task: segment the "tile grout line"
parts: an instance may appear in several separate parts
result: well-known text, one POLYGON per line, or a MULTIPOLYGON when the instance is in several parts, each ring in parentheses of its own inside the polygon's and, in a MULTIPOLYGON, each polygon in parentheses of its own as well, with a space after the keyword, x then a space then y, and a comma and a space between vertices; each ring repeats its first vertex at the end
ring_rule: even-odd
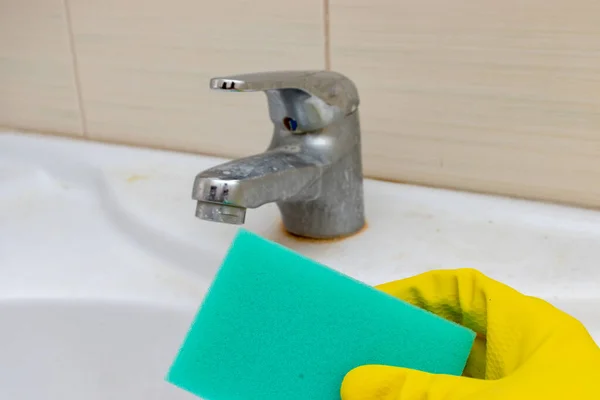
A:
POLYGON ((330 34, 330 0, 323 0, 323 14, 324 44, 325 70, 331 70, 331 47, 330 43, 331 39, 330 34))
POLYGON ((89 139, 89 135, 87 123, 87 116, 84 105, 81 81, 79 70, 79 64, 75 46, 75 41, 72 22, 71 12, 69 4, 69 0, 63 0, 67 25, 67 32, 69 40, 69 46, 72 58, 72 63, 74 75, 74 81, 76 89, 81 121, 83 137, 89 139))

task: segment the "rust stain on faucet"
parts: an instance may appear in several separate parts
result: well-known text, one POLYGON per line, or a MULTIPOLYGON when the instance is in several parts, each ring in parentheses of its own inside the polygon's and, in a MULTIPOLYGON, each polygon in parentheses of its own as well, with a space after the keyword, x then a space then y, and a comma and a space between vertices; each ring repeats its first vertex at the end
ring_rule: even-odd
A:
POLYGON ((365 222, 362 228, 356 232, 347 235, 343 235, 338 237, 332 238, 324 238, 322 239, 305 237, 303 236, 297 235, 287 230, 281 221, 279 225, 281 231, 285 237, 293 239, 302 242, 306 243, 323 244, 328 244, 341 241, 360 235, 368 229, 368 222, 365 222))

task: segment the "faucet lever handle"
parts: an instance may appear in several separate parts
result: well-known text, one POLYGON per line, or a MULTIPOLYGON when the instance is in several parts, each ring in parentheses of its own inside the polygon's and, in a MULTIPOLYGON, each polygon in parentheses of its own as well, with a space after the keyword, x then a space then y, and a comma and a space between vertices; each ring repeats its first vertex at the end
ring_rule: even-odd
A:
POLYGON ((339 73, 331 71, 275 71, 271 72, 252 73, 213 78, 210 82, 210 89, 241 92, 262 91, 269 92, 275 90, 279 91, 287 89, 298 90, 318 98, 328 105, 337 108, 345 115, 351 114, 358 108, 359 98, 357 89, 353 82, 345 76, 339 73))

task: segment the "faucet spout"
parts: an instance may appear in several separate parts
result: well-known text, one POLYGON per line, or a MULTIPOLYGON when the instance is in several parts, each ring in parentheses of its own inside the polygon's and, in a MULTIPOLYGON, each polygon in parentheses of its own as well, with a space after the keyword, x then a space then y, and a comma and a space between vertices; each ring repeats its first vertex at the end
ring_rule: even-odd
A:
POLYGON ((197 208, 197 217, 204 219, 218 221, 224 215, 231 216, 235 214, 236 218, 225 218, 221 222, 237 223, 244 218, 239 209, 256 208, 267 203, 292 199, 307 199, 318 196, 318 180, 322 166, 320 160, 315 159, 308 154, 299 152, 296 146, 287 146, 268 151, 264 153, 231 161, 209 169, 198 174, 195 179, 192 198, 203 204, 197 208), (222 208, 214 208, 219 204, 222 208), (205 204, 215 204, 212 207, 205 204))

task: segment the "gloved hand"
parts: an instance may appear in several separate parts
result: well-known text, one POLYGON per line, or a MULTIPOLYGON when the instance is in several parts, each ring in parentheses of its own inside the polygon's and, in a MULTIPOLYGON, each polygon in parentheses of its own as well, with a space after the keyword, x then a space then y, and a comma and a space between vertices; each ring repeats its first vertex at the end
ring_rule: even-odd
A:
POLYGON ((397 367, 371 365, 358 367, 347 374, 342 384, 341 395, 343 400, 557 400, 600 400, 600 349, 580 322, 541 299, 526 296, 471 269, 433 271, 407 279, 380 285, 378 289, 474 330, 477 337, 462 377, 430 374, 397 367))

